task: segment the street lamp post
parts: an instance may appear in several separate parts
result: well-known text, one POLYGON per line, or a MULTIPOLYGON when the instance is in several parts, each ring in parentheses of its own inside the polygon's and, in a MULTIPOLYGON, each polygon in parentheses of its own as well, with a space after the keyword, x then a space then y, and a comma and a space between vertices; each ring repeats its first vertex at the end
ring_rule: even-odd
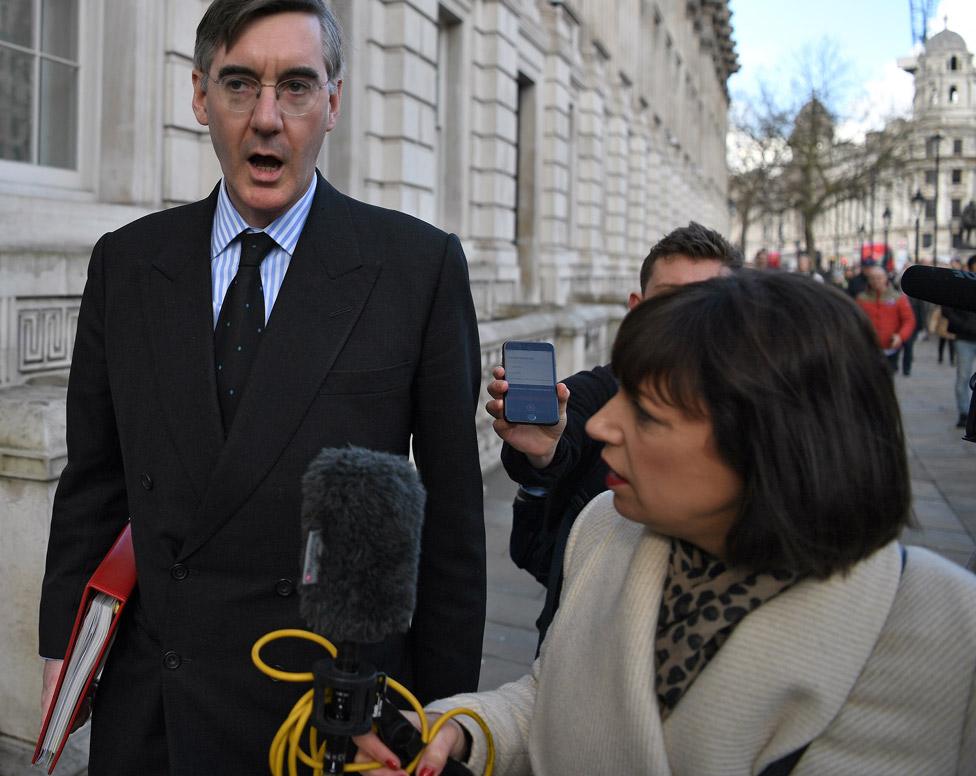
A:
POLYGON ((859 227, 858 232, 860 244, 859 251, 859 263, 863 263, 865 258, 864 255, 864 242, 866 230, 865 229, 865 225, 862 223, 859 227))
POLYGON ((925 198, 920 189, 917 189, 911 200, 911 204, 913 209, 915 232, 915 264, 919 263, 919 242, 920 220, 923 210, 925 202, 925 198))
POLYGON ((943 136, 941 133, 937 132, 929 137, 929 141, 934 144, 935 149, 935 178, 933 242, 933 266, 938 264, 937 244, 938 238, 938 208, 939 186, 940 146, 943 136))
POLYGON ((873 256, 873 246, 875 234, 874 231, 875 222, 874 218, 875 214, 876 173, 872 170, 870 177, 870 190, 869 223, 868 241, 872 246, 871 250, 873 256))
POLYGON ((888 241, 890 225, 891 225, 892 215, 890 207, 886 206, 882 214, 883 228, 883 252, 882 261, 887 272, 888 269, 888 258, 889 252, 888 241))

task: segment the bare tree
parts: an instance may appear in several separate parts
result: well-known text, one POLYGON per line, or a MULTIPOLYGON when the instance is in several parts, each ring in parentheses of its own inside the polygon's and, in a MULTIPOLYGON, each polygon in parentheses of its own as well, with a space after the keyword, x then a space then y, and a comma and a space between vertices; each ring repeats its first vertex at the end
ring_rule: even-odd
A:
POLYGON ((857 116, 841 117, 836 106, 842 103, 850 88, 848 81, 850 70, 830 40, 800 51, 789 104, 783 108, 768 88, 763 88, 759 97, 738 107, 733 124, 739 137, 749 138, 743 145, 752 149, 746 153, 730 154, 730 191, 743 231, 743 244, 749 223, 763 214, 794 211, 802 224, 804 250, 815 258, 818 221, 827 212, 846 201, 863 198, 870 187, 898 162, 902 155, 909 127, 906 121, 891 121, 881 131, 865 133, 863 139, 843 137, 838 129, 842 122, 857 125, 857 116))
POLYGON ((741 233, 739 248, 745 256, 748 230, 753 221, 777 210, 779 199, 776 192, 776 184, 785 156, 790 151, 784 137, 789 115, 776 107, 770 97, 764 94, 759 106, 746 102, 737 104, 732 119, 728 150, 730 200, 734 206, 741 233))

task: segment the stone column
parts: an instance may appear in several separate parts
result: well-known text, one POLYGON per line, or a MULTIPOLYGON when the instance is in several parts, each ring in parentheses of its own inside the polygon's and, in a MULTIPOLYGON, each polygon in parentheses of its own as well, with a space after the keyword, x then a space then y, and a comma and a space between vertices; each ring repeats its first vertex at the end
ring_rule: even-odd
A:
POLYGON ((480 3, 474 18, 471 117, 473 152, 470 168, 470 237, 465 245, 471 268, 472 286, 480 314, 491 317, 498 308, 515 302, 520 273, 516 245, 516 148, 518 140, 517 112, 518 108, 518 18, 508 3, 496 0, 480 3))
POLYGON ((627 240, 627 254, 624 269, 638 265, 649 249, 645 237, 646 225, 649 218, 648 198, 649 156, 648 141, 642 121, 636 120, 632 123, 629 141, 629 158, 627 240))
POLYGON ((434 150, 434 128, 437 82, 436 60, 437 4, 431 0, 395 0, 387 3, 373 4, 373 34, 368 42, 368 54, 360 62, 360 71, 354 77, 367 80, 365 101, 368 109, 365 118, 367 170, 364 194, 367 201, 414 215, 429 222, 435 220, 434 179, 436 172, 436 156, 434 150), (365 62, 368 58, 370 64, 367 72, 365 62))
POLYGON ((578 22, 563 7, 551 6, 542 13, 548 39, 543 90, 544 111, 542 152, 543 180, 540 205, 541 254, 540 259, 540 279, 542 303, 565 304, 569 296, 572 255, 571 214, 572 198, 570 164, 575 162, 573 145, 575 97, 572 81, 574 59, 578 53, 573 48, 574 37, 577 33, 578 22))
POLYGON ((629 150, 629 117, 624 113, 623 96, 618 93, 606 121, 606 132, 605 239, 606 249, 613 263, 618 264, 627 254, 627 213, 629 162, 628 158, 629 150))
POLYGON ((4 624, 3 645, 0 658, 0 735, 33 743, 40 727, 39 703, 41 691, 42 665, 37 652, 38 605, 45 560, 51 510, 58 478, 66 460, 65 429, 65 388, 57 385, 22 385, 0 389, 0 534, 4 538, 0 543, 0 621, 4 624))

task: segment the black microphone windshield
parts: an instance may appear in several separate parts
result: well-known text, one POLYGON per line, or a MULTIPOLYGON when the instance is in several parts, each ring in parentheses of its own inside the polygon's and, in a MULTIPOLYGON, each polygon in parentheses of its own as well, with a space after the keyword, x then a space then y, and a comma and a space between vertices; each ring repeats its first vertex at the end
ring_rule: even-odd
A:
POLYGON ((301 614, 312 630, 336 642, 376 643, 392 633, 408 631, 416 600, 417 576, 426 493, 414 467, 405 457, 353 447, 322 450, 311 463, 302 479, 303 497, 301 519, 304 552, 302 584, 299 588, 301 614))
POLYGON ((938 304, 970 311, 976 311, 976 273, 961 270, 918 265, 907 267, 901 278, 901 289, 909 296, 938 304))

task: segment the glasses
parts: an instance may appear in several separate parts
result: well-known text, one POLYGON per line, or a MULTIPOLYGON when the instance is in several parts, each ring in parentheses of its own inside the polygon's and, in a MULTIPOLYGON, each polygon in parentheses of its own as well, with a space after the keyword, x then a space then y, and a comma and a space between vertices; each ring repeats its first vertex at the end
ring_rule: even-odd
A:
POLYGON ((266 86, 274 87, 279 110, 285 115, 296 117, 304 116, 317 107, 323 89, 333 92, 333 86, 330 82, 324 85, 314 80, 296 77, 286 79, 275 84, 266 84, 248 76, 230 75, 220 79, 211 79, 224 105, 232 112, 250 113, 257 104, 262 88, 266 86))

